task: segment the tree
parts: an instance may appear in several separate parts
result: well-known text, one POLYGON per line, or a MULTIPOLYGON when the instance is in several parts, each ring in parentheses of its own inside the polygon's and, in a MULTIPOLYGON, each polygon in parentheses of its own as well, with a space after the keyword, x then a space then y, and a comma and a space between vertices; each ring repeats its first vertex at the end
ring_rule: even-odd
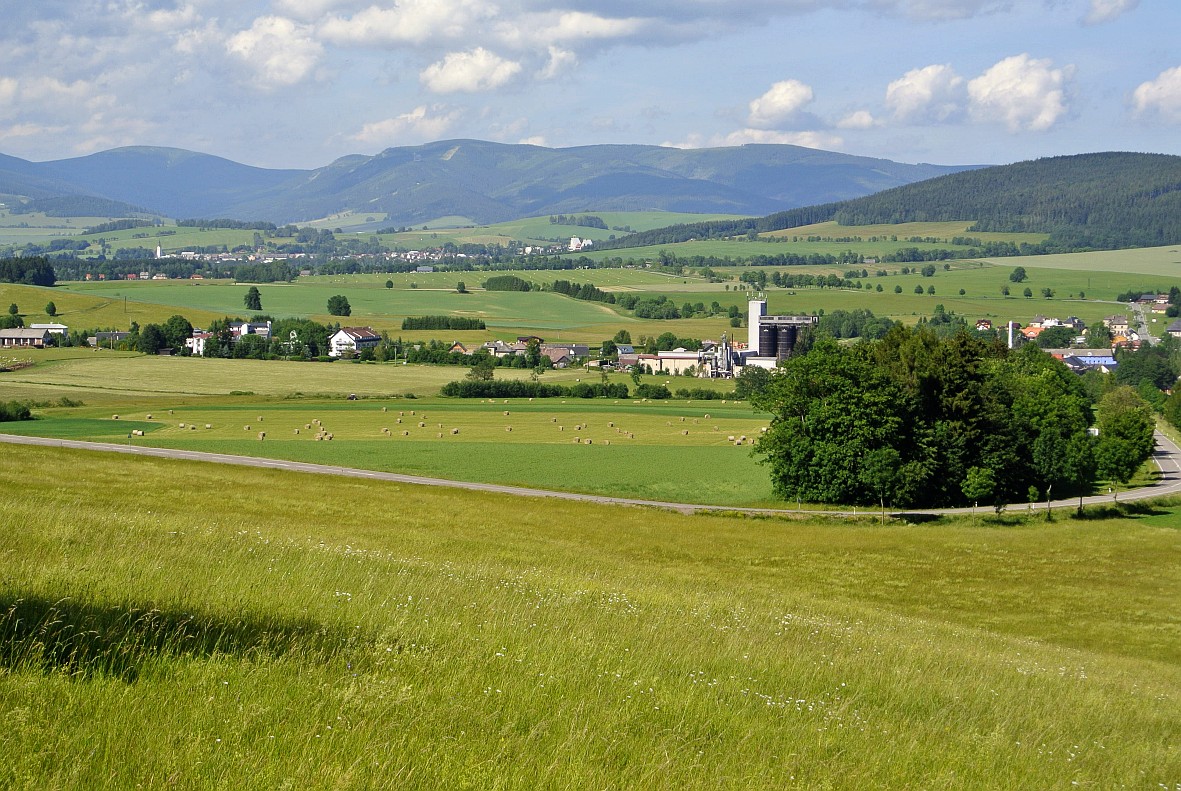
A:
POLYGON ((1023 296, 1030 299, 1033 295, 1033 291, 1030 287, 1026 287, 1023 292, 1023 296))
POLYGON ((1035 341, 1038 346, 1045 349, 1059 349, 1068 347, 1073 343, 1075 336, 1075 332, 1072 327, 1062 325, 1046 328, 1038 335, 1035 341))
POLYGON ((914 289, 914 293, 920 295, 924 293, 924 288, 920 285, 916 285, 914 289))
POLYGON ((742 400, 749 400, 753 397, 765 391, 771 380, 772 372, 768 369, 753 365, 746 365, 735 379, 735 397, 742 400))
POLYGON ((393 289, 394 288, 394 284, 392 280, 391 279, 387 279, 385 283, 385 288, 389 289, 393 289))
POLYGON ((244 306, 249 310, 259 311, 262 310, 261 294, 256 286, 251 286, 244 297, 244 306))
POLYGON ((1041 294, 1044 298, 1048 299, 1052 298, 1055 294, 1054 290, 1048 287, 1046 287, 1041 289, 1041 294))
POLYGON ((19 315, 19 308, 15 303, 11 303, 8 309, 8 314, 14 316, 19 315))
POLYGON ((480 355, 475 355, 476 359, 475 362, 467 374, 468 379, 479 381, 490 381, 494 378, 496 362, 488 353, 480 355))
POLYGON ((343 295, 334 295, 328 299, 327 306, 328 314, 336 316, 344 316, 346 317, 351 315, 351 307, 347 298, 343 295))
POLYGON ((895 285, 894 289, 894 293, 899 294, 903 293, 903 289, 901 285, 895 285))
MULTIPOLYGON (((961 485, 964 496, 973 503, 973 509, 977 507, 980 500, 986 500, 992 497, 996 489, 996 480, 995 475, 991 469, 976 466, 969 469, 961 485)), ((1002 507, 998 499, 997 510, 999 514, 1002 507)))
POLYGON ((883 522, 885 517, 885 500, 892 495, 901 466, 901 457, 897 450, 891 447, 883 447, 868 452, 862 461, 862 466, 860 472, 860 479, 877 497, 881 506, 883 522))
POLYGON ((1113 389, 1102 397, 1096 410, 1096 420, 1099 430, 1099 439, 1094 451, 1099 473, 1104 477, 1126 483, 1151 455, 1154 443, 1153 435, 1155 426, 1152 408, 1132 387, 1124 385, 1113 389))
POLYGON ((1022 266, 1017 266, 1009 276, 1009 280, 1014 283, 1022 283, 1028 278, 1026 271, 1022 266))
POLYGON ((459 281, 456 286, 456 291, 461 294, 468 293, 466 288, 465 281, 459 281))
POLYGON ((1006 297, 1010 295, 1010 289, 1008 285, 1004 285, 1001 289, 1002 295, 1006 297))
POLYGON ((193 328, 191 324, 184 316, 177 314, 169 318, 161 327, 166 341, 165 345, 172 348, 183 348, 186 339, 192 337, 193 328))
POLYGON ((933 295, 937 292, 935 292, 935 287, 932 285, 927 288, 927 294, 929 295, 933 295))
POLYGON ((45 312, 48 316, 53 317, 57 315, 57 309, 55 304, 53 301, 49 301, 45 307, 45 312))
POLYGON ((135 346, 136 350, 144 354, 158 354, 160 349, 167 347, 167 340, 162 329, 159 325, 150 323, 145 325, 140 329, 135 346))

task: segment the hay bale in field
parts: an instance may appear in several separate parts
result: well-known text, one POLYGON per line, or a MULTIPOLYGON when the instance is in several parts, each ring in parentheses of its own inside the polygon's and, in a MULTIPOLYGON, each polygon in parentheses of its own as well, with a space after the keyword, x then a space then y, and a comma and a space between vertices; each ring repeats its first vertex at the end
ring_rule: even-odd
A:
POLYGON ((192 430, 196 430, 197 426, 194 424, 190 424, 189 429, 192 430))
POLYGON ((413 410, 410 411, 411 416, 413 416, 415 415, 415 411, 413 410))
POLYGON ((405 416, 405 412, 404 411, 400 411, 399 414, 399 416, 403 417, 405 416))
POLYGON ((119 415, 118 414, 114 414, 112 417, 113 420, 117 420, 119 419, 119 415))
POLYGON ((322 441, 323 439, 324 438, 320 435, 318 434, 313 438, 317 441, 322 441))
POLYGON ((334 438, 334 434, 330 433, 329 432, 326 436, 327 441, 328 440, 333 440, 334 438))
POLYGON ((608 440, 604 440, 603 443, 605 445, 610 445, 610 441, 608 440))
POLYGON ((437 438, 441 439, 444 436, 442 432, 438 432, 437 434, 437 438))
POLYGON ((614 422, 612 421, 608 423, 608 426, 614 428, 615 426, 614 422))
POLYGON ((173 415, 173 409, 169 409, 169 414, 170 416, 173 415))
POLYGON ((581 438, 577 437, 576 436, 573 440, 574 445, 575 444, 580 444, 581 442, 581 438))
POLYGON ((402 436, 409 436, 409 431, 405 431, 405 429, 402 433, 402 436))
POLYGON ((258 440, 263 441, 261 440, 265 440, 266 434, 265 430, 261 432, 258 432, 258 440))
POLYGON ((740 439, 743 441, 746 441, 747 439, 746 435, 741 435, 740 439))
POLYGON ((685 422, 686 418, 683 416, 680 417, 680 422, 685 422))
POLYGON ((179 423, 179 428, 184 429, 186 425, 186 424, 182 422, 183 423, 179 423))
POLYGON ((585 444, 589 444, 587 445, 593 444, 593 439, 589 438, 586 438, 585 443, 585 444))
POLYGON ((557 419, 556 417, 552 417, 551 420, 552 423, 556 423, 557 419))
POLYGON ((300 434, 300 430, 301 429, 297 428, 295 429, 294 430, 294 435, 298 435, 300 434))
POLYGON ((714 431, 718 431, 719 429, 719 427, 715 425, 713 428, 714 431))
POLYGON ((686 429, 681 431, 682 436, 687 436, 689 433, 690 432, 686 429))
POLYGON ((510 414, 511 413, 507 410, 506 409, 503 413, 504 416, 509 416, 510 414))
POLYGON ((439 428, 443 428, 444 426, 442 423, 438 423, 437 426, 439 428))
POLYGON ((144 436, 144 432, 145 431, 136 429, 132 431, 133 436, 144 436))
POLYGON ((672 427, 670 426, 672 425, 671 421, 666 421, 666 426, 672 427))
POLYGON ((512 432, 512 427, 510 426, 506 426, 505 430, 507 431, 505 432, 512 432))
POLYGON ((734 442, 733 441, 735 440, 735 436, 734 435, 730 435, 727 437, 728 441, 734 442))
POLYGON ((311 430, 312 426, 311 422, 307 424, 305 424, 305 429, 307 430, 311 430))
POLYGON ((383 406, 382 409, 382 411, 383 413, 387 412, 387 407, 383 406))
POLYGON ((249 425, 245 425, 244 428, 245 431, 249 431, 251 430, 251 426, 249 425))
POLYGON ((388 427, 384 427, 381 429, 381 433, 385 435, 389 435, 390 434, 390 430, 388 427))
POLYGON ((451 430, 451 434, 454 435, 458 435, 460 432, 459 428, 452 428, 451 430))
POLYGON ((205 424, 205 428, 208 430, 212 428, 211 424, 207 424, 209 423, 205 424))
POLYGON ((152 418, 152 416, 150 413, 146 415, 146 419, 149 420, 153 419, 152 418))
POLYGON ((581 426, 583 425, 576 425, 575 428, 576 431, 581 431, 583 427, 581 426))
POLYGON ((419 428, 425 428, 425 422, 421 421, 418 423, 419 428))
POLYGON ((705 420, 710 418, 710 415, 708 413, 704 415, 705 420))
POLYGON ((760 432, 762 433, 766 433, 768 431, 768 427, 765 426, 760 428, 760 432))
POLYGON ((564 431, 564 426, 558 426, 558 430, 560 431, 564 431))
POLYGON ((258 422, 263 422, 264 417, 261 414, 258 418, 258 422))
POLYGON ((403 422, 402 419, 403 418, 397 418, 396 421, 397 424, 401 424, 403 422))

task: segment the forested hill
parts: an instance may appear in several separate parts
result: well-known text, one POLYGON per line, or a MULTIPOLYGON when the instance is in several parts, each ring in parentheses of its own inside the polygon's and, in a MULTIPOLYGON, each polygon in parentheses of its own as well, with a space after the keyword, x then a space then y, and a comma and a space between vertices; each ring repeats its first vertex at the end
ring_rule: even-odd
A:
POLYGON ((677 226, 634 234, 601 247, 635 247, 787 229, 832 220, 844 225, 936 221, 974 221, 973 231, 1034 232, 1050 234, 1049 249, 1115 248, 1163 245, 1181 242, 1181 156, 1111 152, 1049 158, 955 173, 850 200, 785 211, 761 218, 677 226))

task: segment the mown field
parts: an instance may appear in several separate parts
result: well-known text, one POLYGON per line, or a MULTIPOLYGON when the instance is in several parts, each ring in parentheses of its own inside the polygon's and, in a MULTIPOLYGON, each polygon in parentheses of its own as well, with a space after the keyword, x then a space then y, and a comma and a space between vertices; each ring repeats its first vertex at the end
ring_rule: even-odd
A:
POLYGON ((1086 521, 969 521, 883 527, 867 522, 744 519, 516 498, 382 483, 14 446, 0 460, 0 525, 6 569, 0 580, 0 711, 5 719, 0 785, 7 788, 529 788, 1172 787, 1181 775, 1176 723, 1181 716, 1181 627, 1175 607, 1181 588, 1181 512, 1176 505, 1086 521))

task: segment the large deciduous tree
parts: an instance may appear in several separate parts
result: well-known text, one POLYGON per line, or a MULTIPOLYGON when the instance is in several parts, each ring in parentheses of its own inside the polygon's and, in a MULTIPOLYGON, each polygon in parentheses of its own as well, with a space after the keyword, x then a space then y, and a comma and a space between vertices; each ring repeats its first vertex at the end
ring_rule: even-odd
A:
POLYGON ((334 295, 328 299, 327 306, 328 314, 336 316, 344 316, 346 317, 351 315, 351 306, 347 298, 343 295, 334 295))

